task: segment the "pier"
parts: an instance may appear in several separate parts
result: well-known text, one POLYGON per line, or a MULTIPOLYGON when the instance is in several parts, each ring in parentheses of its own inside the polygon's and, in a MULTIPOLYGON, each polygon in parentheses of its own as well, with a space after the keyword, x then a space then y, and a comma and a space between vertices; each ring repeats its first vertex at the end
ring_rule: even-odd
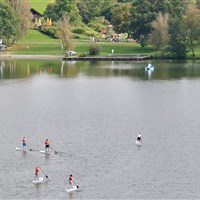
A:
POLYGON ((91 61, 95 60, 96 61, 108 61, 112 60, 125 61, 132 61, 130 60, 137 61, 147 60, 151 59, 151 56, 139 55, 132 55, 130 56, 87 56, 83 57, 69 56, 70 57, 65 56, 63 59, 63 60, 70 61, 76 61, 80 60, 81 61, 89 61, 87 60, 91 61))

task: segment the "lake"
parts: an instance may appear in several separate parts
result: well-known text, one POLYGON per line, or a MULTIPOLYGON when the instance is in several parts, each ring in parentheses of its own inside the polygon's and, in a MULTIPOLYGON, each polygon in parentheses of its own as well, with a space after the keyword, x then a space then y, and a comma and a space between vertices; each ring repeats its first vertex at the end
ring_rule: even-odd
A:
POLYGON ((152 64, 156 67, 153 72, 147 72, 143 69, 150 61, 134 62, 107 61, 91 62, 69 62, 57 60, 0 60, 0 121, 1 127, 0 134, 1 138, 0 143, 1 156, 0 163, 1 168, 0 177, 0 199, 196 199, 200 199, 200 102, 200 61, 192 61, 152 60, 152 64), (80 190, 69 194, 65 191, 68 186, 68 176, 73 173, 75 183, 79 186, 80 190), (37 185, 33 184, 35 169, 38 164, 43 171, 39 174, 44 177, 44 182, 37 185), (39 152, 44 149, 44 143, 46 138, 50 139, 51 152, 57 151, 59 153, 52 155, 46 155, 39 152), (15 150, 23 145, 21 141, 24 135, 27 139, 27 144, 33 151, 24 152, 15 150), (142 133, 143 146, 136 146, 135 141, 139 132, 142 133))

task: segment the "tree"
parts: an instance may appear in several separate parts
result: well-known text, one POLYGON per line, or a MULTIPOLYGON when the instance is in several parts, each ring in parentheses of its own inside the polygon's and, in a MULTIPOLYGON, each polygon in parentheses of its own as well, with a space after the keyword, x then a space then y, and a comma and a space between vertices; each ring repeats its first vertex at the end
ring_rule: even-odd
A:
POLYGON ((186 14, 184 17, 183 22, 183 30, 188 42, 187 45, 191 50, 192 52, 192 56, 195 57, 195 54, 194 49, 195 45, 196 45, 200 44, 200 36, 199 38, 200 32, 200 10, 195 7, 194 5, 190 4, 187 9, 186 14))
POLYGON ((118 33, 128 33, 129 31, 130 23, 130 19, 131 15, 130 11, 132 7, 132 4, 130 3, 123 3, 125 4, 120 4, 116 7, 113 9, 112 14, 111 23, 114 27, 114 30, 118 33))
POLYGON ((200 0, 196 0, 196 5, 199 10, 200 8, 200 0))
POLYGON ((184 5, 184 1, 182 0, 170 0, 170 6, 169 11, 165 11, 169 13, 171 18, 182 18, 185 11, 184 5))
POLYGON ((19 32, 19 25, 18 20, 15 14, 15 10, 13 8, 10 4, 9 1, 5 0, 0 0, 0 38, 2 38, 4 42, 8 44, 12 43, 14 39, 17 35, 19 32))
POLYGON ((79 1, 78 4, 79 13, 81 17, 83 22, 87 24, 90 20, 90 13, 85 2, 86 1, 79 1))
POLYGON ((60 20, 63 16, 67 14, 69 17, 71 22, 76 23, 80 21, 81 19, 79 13, 79 11, 77 5, 77 0, 55 0, 55 3, 49 3, 44 13, 45 18, 50 18, 54 21, 56 21, 60 20))
POLYGON ((84 3, 84 9, 87 10, 88 15, 89 13, 88 20, 89 21, 91 21, 94 17, 98 17, 102 15, 103 13, 105 16, 105 12, 103 12, 110 9, 108 8, 110 8, 116 4, 118 2, 115 0, 97 0, 99 1, 95 0, 80 0, 80 2, 83 6, 84 3))
POLYGON ((163 54, 163 51, 167 44, 169 39, 168 28, 168 24, 169 14, 163 14, 159 13, 158 17, 156 19, 152 24, 153 30, 150 36, 150 40, 153 45, 156 49, 161 51, 161 54, 163 54))
POLYGON ((176 57, 179 58, 185 58, 186 56, 186 47, 184 42, 185 40, 185 38, 182 33, 182 19, 181 19, 177 17, 172 19, 169 22, 169 46, 168 51, 171 55, 176 57))
POLYGON ((133 37, 142 45, 140 46, 145 46, 147 43, 149 35, 153 29, 152 27, 152 23, 156 18, 159 12, 164 13, 169 13, 170 17, 181 16, 183 12, 183 2, 180 0, 136 0, 131 10, 131 17, 132 21, 130 27, 131 33, 132 31, 133 37))
POLYGON ((60 40, 62 49, 64 52, 68 50, 72 50, 74 45, 73 46, 72 37, 71 27, 69 21, 70 21, 68 16, 66 15, 64 15, 62 19, 60 19, 57 23, 57 32, 56 34, 57 36, 60 40))
POLYGON ((153 9, 152 5, 153 2, 146 0, 137 0, 136 3, 133 4, 133 7, 131 11, 131 18, 132 20, 130 28, 134 39, 141 44, 142 48, 143 47, 147 44, 149 34, 152 30, 151 24, 154 19, 155 21, 156 15, 157 15, 153 9))
POLYGON ((20 30, 17 36, 19 38, 23 37, 27 34, 32 22, 31 21, 32 19, 31 8, 28 0, 10 0, 19 21, 20 30))
POLYGON ((118 0, 118 2, 122 3, 133 2, 135 1, 131 0, 118 0))
POLYGON ((49 18, 53 19, 53 21, 57 21, 55 20, 58 19, 57 12, 56 14, 55 7, 55 2, 53 3, 49 3, 46 8, 46 9, 43 14, 46 21, 48 17, 49 18))

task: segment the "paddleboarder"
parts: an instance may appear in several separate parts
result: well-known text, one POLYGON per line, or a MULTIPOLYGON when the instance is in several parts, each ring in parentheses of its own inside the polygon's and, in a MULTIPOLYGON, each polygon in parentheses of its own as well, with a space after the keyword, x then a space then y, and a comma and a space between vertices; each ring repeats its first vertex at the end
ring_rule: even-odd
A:
POLYGON ((38 165, 35 170, 35 181, 36 179, 39 180, 40 167, 38 165))
POLYGON ((27 138, 23 137, 22 142, 23 150, 26 150, 26 144, 27 146, 26 142, 26 139, 27 138))
POLYGON ((72 173, 69 177, 69 188, 73 188, 73 178, 72 173))
POLYGON ((50 144, 48 139, 46 139, 45 142, 45 150, 47 153, 47 149, 49 153, 49 148, 50 144))
POLYGON ((139 142, 141 142, 141 133, 138 133, 137 140, 139 142))

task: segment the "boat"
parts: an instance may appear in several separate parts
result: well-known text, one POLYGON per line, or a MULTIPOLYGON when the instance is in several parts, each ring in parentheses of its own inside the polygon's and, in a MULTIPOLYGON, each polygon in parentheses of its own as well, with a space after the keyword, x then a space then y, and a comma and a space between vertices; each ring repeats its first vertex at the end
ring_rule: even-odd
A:
POLYGON ((136 140, 135 143, 136 145, 141 146, 142 145, 142 141, 136 140))
POLYGON ((38 151, 41 153, 51 155, 56 154, 53 152, 42 151, 38 151))
POLYGON ((26 152, 30 151, 28 150, 30 149, 25 149, 17 147, 16 146, 16 150, 26 152))
POLYGON ((37 184, 43 182, 43 177, 39 177, 39 178, 32 181, 32 183, 37 184))
POLYGON ((75 185, 71 188, 67 188, 66 190, 68 193, 79 190, 79 187, 75 185))
POLYGON ((151 64, 147 64, 149 65, 145 66, 145 70, 148 71, 154 71, 154 66, 151 64))

